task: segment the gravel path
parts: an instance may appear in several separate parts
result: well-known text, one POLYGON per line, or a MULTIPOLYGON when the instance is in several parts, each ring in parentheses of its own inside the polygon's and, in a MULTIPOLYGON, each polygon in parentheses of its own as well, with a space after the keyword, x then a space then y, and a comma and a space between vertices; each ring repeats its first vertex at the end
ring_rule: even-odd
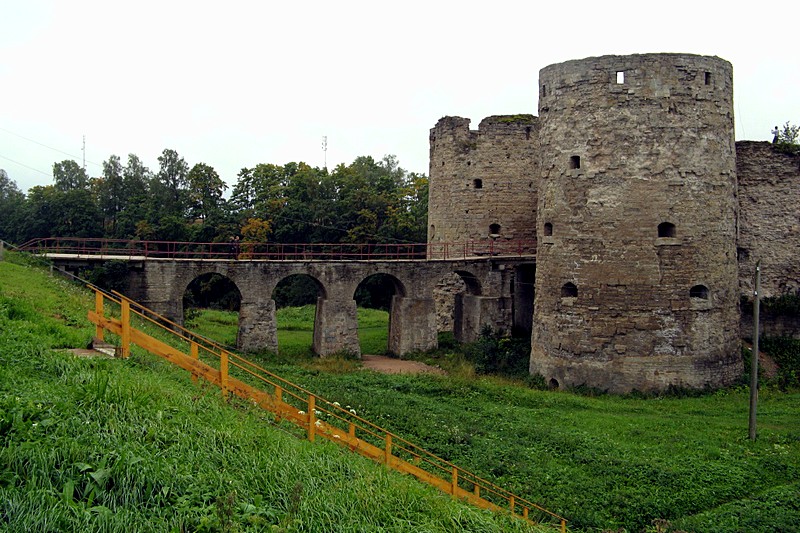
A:
POLYGON ((435 367, 416 361, 404 360, 377 355, 362 355, 363 367, 374 371, 393 374, 397 373, 404 374, 412 374, 427 373, 443 375, 446 373, 439 368, 435 367))

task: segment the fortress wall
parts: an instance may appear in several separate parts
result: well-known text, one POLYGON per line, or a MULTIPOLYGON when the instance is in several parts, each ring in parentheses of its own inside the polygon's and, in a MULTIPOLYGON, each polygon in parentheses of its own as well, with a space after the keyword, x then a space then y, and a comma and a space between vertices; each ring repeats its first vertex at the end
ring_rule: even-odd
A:
POLYGON ((779 296, 787 293, 796 294, 800 289, 800 156, 781 153, 769 142, 736 142, 737 157, 736 162, 738 182, 739 220, 738 256, 741 293, 752 299, 755 268, 756 261, 761 260, 761 292, 764 297, 779 296))
POLYGON ((690 387, 718 386, 732 381, 741 369, 738 347, 738 287, 736 257, 736 183, 732 101, 732 70, 730 64, 716 57, 670 54, 594 57, 546 67, 540 71, 539 128, 541 171, 538 192, 538 246, 531 369, 560 385, 587 385, 613 391, 661 389, 671 385, 690 387))

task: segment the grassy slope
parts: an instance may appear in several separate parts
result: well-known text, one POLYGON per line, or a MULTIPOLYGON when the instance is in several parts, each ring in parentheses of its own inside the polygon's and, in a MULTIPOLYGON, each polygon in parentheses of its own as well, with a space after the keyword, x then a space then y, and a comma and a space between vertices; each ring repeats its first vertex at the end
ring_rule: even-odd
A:
MULTIPOLYGON (((271 418, 261 411, 235 402, 223 405, 216 390, 194 384, 184 373, 137 349, 129 361, 77 358, 59 348, 83 347, 94 332, 84 317, 93 300, 87 293, 28 266, 0 261, 0 529, 42 531, 523 531, 522 523, 467 507, 434 490, 326 443, 311 445, 272 425, 271 418)), ((8 254, 15 263, 22 261, 13 254, 8 254)))
POLYGON ((589 530, 622 527, 635 532, 653 526, 653 520, 666 519, 674 526, 693 531, 729 531, 800 530, 800 394, 767 389, 761 391, 759 411, 759 441, 747 441, 748 393, 746 389, 733 389, 693 398, 586 397, 564 392, 535 391, 495 379, 466 379, 425 376, 389 376, 363 372, 332 374, 305 361, 301 365, 272 363, 272 369, 330 399, 351 405, 372 420, 428 447, 432 451, 570 518, 573 525, 589 530))

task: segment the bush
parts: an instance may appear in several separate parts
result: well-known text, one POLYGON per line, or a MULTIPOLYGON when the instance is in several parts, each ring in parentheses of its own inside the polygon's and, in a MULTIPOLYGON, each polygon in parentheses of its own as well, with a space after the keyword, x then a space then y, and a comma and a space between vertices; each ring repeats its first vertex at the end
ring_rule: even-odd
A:
POLYGON ((99 287, 109 291, 126 292, 128 283, 128 275, 129 267, 127 261, 112 260, 82 273, 86 280, 99 287))
POLYGON ((781 152, 793 155, 800 154, 800 144, 798 144, 798 137, 800 137, 800 126, 796 126, 792 125, 787 121, 778 133, 775 148, 781 152))
POLYGON ((770 355, 775 361, 779 368, 777 378, 777 384, 779 388, 783 390, 800 387, 800 339, 795 339, 791 337, 763 337, 760 342, 760 350, 770 355))
POLYGON ((475 370, 480 374, 495 374, 513 377, 528 377, 528 372, 530 353, 530 340, 526 338, 517 338, 501 337, 494 334, 490 328, 486 327, 482 332, 479 340, 464 347, 465 357, 475 365, 475 370))

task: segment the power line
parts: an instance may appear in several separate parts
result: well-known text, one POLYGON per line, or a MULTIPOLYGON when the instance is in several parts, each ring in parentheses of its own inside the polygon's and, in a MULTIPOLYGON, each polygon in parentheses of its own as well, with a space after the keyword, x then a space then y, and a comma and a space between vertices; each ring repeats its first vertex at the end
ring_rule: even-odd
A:
POLYGON ((0 153, 0 158, 4 159, 11 162, 39 173, 52 178, 52 173, 43 171, 40 170, 20 162, 2 155, 0 153))
MULTIPOLYGON (((102 167, 102 165, 95 162, 85 160, 85 156, 82 158, 78 156, 53 147, 40 142, 4 128, 0 127, 0 130, 9 134, 51 150, 68 156, 76 160, 80 160, 83 159, 84 163, 84 167, 86 162, 90 163, 99 167, 102 167)), ((84 144, 85 142, 85 136, 84 138, 84 144)), ((85 149, 85 143, 84 145, 84 151, 85 149)))

